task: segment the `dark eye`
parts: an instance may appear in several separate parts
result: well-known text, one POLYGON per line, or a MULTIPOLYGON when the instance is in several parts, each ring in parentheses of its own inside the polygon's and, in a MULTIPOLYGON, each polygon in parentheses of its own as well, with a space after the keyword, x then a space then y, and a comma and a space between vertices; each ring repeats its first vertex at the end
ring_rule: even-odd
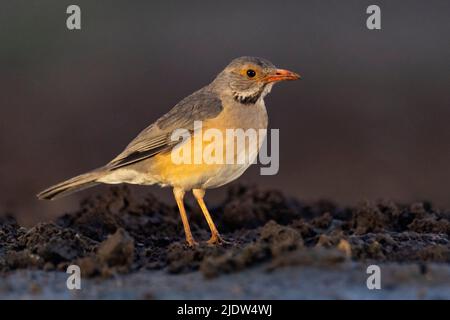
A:
POLYGON ((255 77, 256 73, 254 70, 250 69, 248 71, 247 69, 247 73, 246 71, 248 77, 252 78, 255 77))

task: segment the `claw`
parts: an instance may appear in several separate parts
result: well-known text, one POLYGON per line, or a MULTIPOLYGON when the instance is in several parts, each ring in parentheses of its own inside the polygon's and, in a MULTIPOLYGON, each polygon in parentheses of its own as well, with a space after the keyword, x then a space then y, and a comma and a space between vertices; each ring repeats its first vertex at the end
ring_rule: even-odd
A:
POLYGON ((227 244, 231 244, 231 242, 225 240, 218 234, 213 234, 209 240, 206 242, 210 245, 218 245, 227 244))
POLYGON ((188 245, 190 248, 194 248, 198 246, 200 244, 197 242, 192 238, 189 239, 186 239, 186 241, 188 245))

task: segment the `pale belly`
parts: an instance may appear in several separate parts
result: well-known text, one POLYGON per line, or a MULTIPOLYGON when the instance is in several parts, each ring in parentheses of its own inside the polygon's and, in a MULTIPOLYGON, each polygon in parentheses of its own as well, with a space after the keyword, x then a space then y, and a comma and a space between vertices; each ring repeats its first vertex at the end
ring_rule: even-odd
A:
POLYGON ((264 140, 267 127, 267 116, 264 103, 255 110, 247 109, 225 111, 219 117, 203 123, 202 131, 194 134, 190 139, 186 140, 182 147, 190 149, 190 157, 181 152, 185 160, 180 162, 180 157, 174 159, 172 152, 163 153, 124 168, 119 169, 102 178, 101 182, 108 183, 126 183, 147 185, 154 184, 177 187, 187 190, 199 188, 203 189, 214 188, 224 185, 240 177, 250 165, 256 161, 259 150, 264 140), (207 140, 208 129, 215 129, 213 139, 210 135, 207 140), (217 143, 216 139, 221 135, 222 143, 217 143), (229 130, 242 129, 242 132, 229 130))

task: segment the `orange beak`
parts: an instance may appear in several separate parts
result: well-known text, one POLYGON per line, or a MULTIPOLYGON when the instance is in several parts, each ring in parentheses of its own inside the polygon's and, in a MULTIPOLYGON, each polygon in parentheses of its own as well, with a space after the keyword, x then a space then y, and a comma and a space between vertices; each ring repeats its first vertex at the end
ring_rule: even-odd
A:
POLYGON ((300 75, 291 71, 282 69, 276 69, 273 73, 269 75, 262 79, 263 81, 268 83, 273 82, 283 81, 296 80, 301 79, 300 75))

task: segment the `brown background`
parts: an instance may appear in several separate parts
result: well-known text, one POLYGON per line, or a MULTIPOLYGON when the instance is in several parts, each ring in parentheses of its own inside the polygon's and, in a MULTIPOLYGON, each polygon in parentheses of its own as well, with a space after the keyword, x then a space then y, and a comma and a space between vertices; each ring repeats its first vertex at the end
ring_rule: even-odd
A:
MULTIPOLYGON (((75 1, 82 9, 82 31, 68 31, 65 26, 67 1, 14 1, 0 2, 0 148, 0 211, 18 213, 25 222, 32 223, 76 208, 79 197, 92 192, 103 192, 102 187, 54 202, 38 202, 33 195, 49 185, 105 163, 121 150, 137 133, 187 95, 207 83, 233 58, 243 55, 255 55, 267 58, 279 66, 297 71, 304 76, 304 81, 278 85, 267 99, 271 127, 280 129, 281 146, 280 173, 275 176, 260 176, 256 167, 250 170, 239 180, 281 189, 304 200, 329 198, 348 205, 364 199, 388 198, 400 201, 428 199, 440 206, 450 206, 450 127, 449 59, 450 1, 375 1, 382 8, 382 31, 370 31, 365 27, 366 9, 373 1, 225 1, 181 1, 177 4, 149 1, 75 1)), ((224 188, 210 192, 211 200, 223 198, 224 188)), ((168 200, 169 189, 160 193, 168 200)), ((149 187, 153 192, 162 192, 156 187, 149 187)))

